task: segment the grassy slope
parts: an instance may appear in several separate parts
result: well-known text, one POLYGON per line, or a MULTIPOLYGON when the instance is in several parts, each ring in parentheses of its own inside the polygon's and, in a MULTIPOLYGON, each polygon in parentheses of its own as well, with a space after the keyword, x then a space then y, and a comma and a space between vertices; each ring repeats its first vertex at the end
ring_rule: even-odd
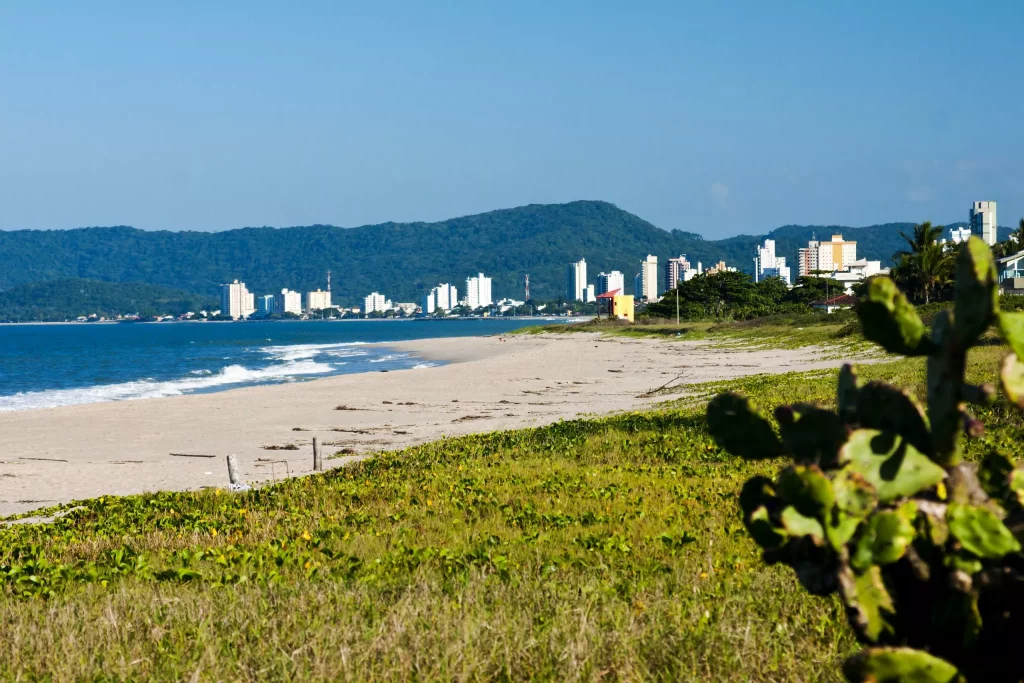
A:
MULTIPOLYGON (((94 500, 53 524, 0 529, 0 651, 0 678, 52 676, 57 679, 112 677, 209 680, 320 679, 588 679, 606 678, 737 681, 838 680, 838 662, 855 647, 837 600, 807 597, 786 568, 763 566, 737 515, 736 495, 745 478, 777 469, 777 463, 739 463, 715 447, 704 430, 703 409, 676 402, 663 411, 557 424, 549 427, 447 440, 374 458, 359 465, 237 496, 219 492, 171 493, 94 500)), ((765 406, 800 400, 830 401, 835 372, 749 378, 728 384, 753 394, 765 406)), ((863 367, 862 376, 922 388, 923 362, 906 360, 863 367)), ((1003 403, 979 412, 993 440, 1019 438, 1020 418, 1003 403)), ((989 379, 1003 349, 990 346, 975 353, 971 373, 989 379)))
POLYGON ((582 323, 563 323, 533 326, 516 331, 515 334, 527 334, 593 332, 617 336, 636 337, 666 337, 688 341, 706 341, 718 344, 744 346, 759 345, 777 348, 796 348, 813 345, 838 346, 851 353, 871 348, 863 339, 856 319, 850 314, 844 313, 827 317, 820 314, 768 316, 748 321, 734 321, 718 322, 704 321, 675 323, 640 320, 639 324, 631 325, 623 322, 595 319, 582 323))

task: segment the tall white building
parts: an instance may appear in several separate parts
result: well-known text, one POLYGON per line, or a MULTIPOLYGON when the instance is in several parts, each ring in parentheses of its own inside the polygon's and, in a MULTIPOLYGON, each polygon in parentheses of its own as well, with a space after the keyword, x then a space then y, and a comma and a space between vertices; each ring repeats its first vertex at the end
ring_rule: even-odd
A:
POLYGON ((684 273, 691 268, 689 263, 685 255, 681 255, 677 258, 669 258, 665 267, 665 286, 667 291, 675 288, 677 284, 684 281, 684 273))
POLYGON ((479 272, 478 276, 466 278, 466 304, 468 308, 473 309, 490 307, 493 303, 492 299, 491 286, 492 279, 479 272))
POLYGON ((593 284, 588 284, 585 289, 583 299, 584 303, 594 303, 596 300, 595 288, 593 284))
POLYGON ((640 271, 635 281, 637 288, 635 293, 638 298, 644 298, 651 302, 658 298, 657 265, 657 257, 653 255, 648 255, 645 260, 641 262, 640 271))
POLYGON ((614 270, 610 273, 601 273, 597 274, 595 291, 596 295, 604 294, 618 290, 620 295, 624 293, 624 275, 620 271, 614 270))
POLYGON ((587 265, 585 259, 581 260, 568 266, 566 270, 566 287, 565 296, 568 301, 583 301, 587 282, 587 265))
POLYGON ((302 315, 302 306, 301 295, 298 291, 293 291, 283 288, 280 293, 276 295, 275 307, 276 313, 289 313, 297 315, 302 315))
POLYGON ((766 239, 764 245, 758 248, 755 260, 755 282, 768 277, 777 277, 781 279, 788 285, 792 284, 790 269, 786 264, 785 258, 776 255, 775 241, 771 239, 766 239))
POLYGON ((307 313, 331 308, 331 292, 317 289, 316 291, 307 292, 306 297, 306 307, 307 313))
POLYGON ((432 289, 428 295, 425 302, 424 312, 428 314, 437 310, 448 311, 458 305, 457 288, 447 283, 443 283, 432 289))
POLYGON ((255 296, 248 291, 245 284, 236 279, 231 283, 222 285, 221 298, 221 313, 234 319, 247 318, 255 312, 255 296))
POLYGON ((392 302, 387 300, 385 296, 377 292, 373 292, 364 299, 364 313, 368 315, 375 312, 383 312, 392 309, 392 302))
POLYGON ((980 237, 990 246, 994 245, 997 240, 997 203, 993 201, 975 201, 970 211, 970 225, 971 233, 980 237))

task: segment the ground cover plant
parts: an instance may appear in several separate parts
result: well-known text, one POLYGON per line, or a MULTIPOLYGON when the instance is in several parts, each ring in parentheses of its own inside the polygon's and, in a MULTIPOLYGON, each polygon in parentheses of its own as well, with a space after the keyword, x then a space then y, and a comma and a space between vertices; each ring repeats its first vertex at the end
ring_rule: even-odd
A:
MULTIPOLYGON (((311 680, 643 679, 741 681, 838 680, 840 664, 856 647, 837 599, 802 597, 788 568, 764 566, 737 513, 736 501, 745 479, 774 472, 776 463, 741 461, 718 448, 706 430, 702 406, 686 398, 660 411, 562 423, 543 428, 452 439, 375 457, 359 465, 242 494, 211 490, 88 500, 54 523, 0 527, 0 679, 311 680)), ((768 405, 790 400, 833 402, 836 372, 750 378, 702 388, 705 394, 733 387, 768 405)), ((977 460, 988 443, 1020 435, 1020 415, 1002 400, 977 412, 989 427, 983 440, 968 445, 965 457, 977 460)), ((865 367, 862 376, 918 388, 924 381, 923 362, 914 359, 865 367)), ((983 347, 968 371, 977 382, 1003 348, 983 347)))
POLYGON ((794 461, 773 478, 757 475, 745 484, 739 499, 748 531, 763 549, 765 562, 789 565, 809 593, 824 596, 839 594, 858 640, 868 646, 845 663, 844 672, 849 681, 914 681, 940 683, 959 681, 1018 681, 1024 679, 1024 666, 1011 650, 1024 628, 1024 469, 1016 467, 1017 440, 989 444, 980 464, 964 460, 962 436, 980 437, 985 428, 967 404, 985 406, 995 400, 995 385, 971 383, 967 376, 968 354, 994 324, 1012 350, 1001 363, 1000 380, 1005 397, 1024 409, 1024 314, 1000 311, 995 261, 985 243, 973 236, 958 250, 953 307, 935 315, 930 333, 892 279, 876 278, 857 308, 865 335, 892 353, 927 358, 927 412, 910 393, 883 382, 862 382, 849 364, 839 374, 834 411, 805 401, 780 406, 775 410, 777 429, 746 395, 730 391, 716 396, 707 407, 708 426, 717 441, 735 455, 759 461, 787 455, 794 461))

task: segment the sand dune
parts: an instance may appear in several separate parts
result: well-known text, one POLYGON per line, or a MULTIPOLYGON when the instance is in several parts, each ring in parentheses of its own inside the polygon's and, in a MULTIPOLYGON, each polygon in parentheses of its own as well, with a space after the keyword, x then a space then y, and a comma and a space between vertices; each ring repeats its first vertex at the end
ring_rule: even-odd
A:
POLYGON ((608 338, 590 334, 432 339, 386 345, 449 363, 439 367, 332 377, 303 382, 245 388, 215 393, 0 413, 0 516, 81 498, 167 489, 178 490, 227 485, 225 455, 236 454, 244 477, 252 483, 312 470, 311 440, 316 435, 330 454, 347 448, 351 456, 324 461, 334 467, 377 450, 394 449, 454 435, 538 425, 579 416, 643 408, 665 398, 643 395, 669 382, 689 384, 764 372, 781 372, 838 366, 839 360, 822 360, 811 350, 751 350, 719 349, 698 343, 655 339, 608 338))

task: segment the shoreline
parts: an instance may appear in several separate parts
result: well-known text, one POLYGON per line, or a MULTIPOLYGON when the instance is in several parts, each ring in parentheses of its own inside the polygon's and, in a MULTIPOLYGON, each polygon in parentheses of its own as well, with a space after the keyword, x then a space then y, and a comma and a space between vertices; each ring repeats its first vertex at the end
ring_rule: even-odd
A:
POLYGON ((452 436, 536 426, 567 419, 648 408, 666 398, 644 395, 680 375, 684 385, 754 374, 839 367, 841 360, 819 360, 814 350, 743 350, 715 348, 702 343, 648 338, 605 337, 595 333, 436 338, 379 344, 445 364, 426 368, 333 375, 302 382, 248 386, 209 393, 86 404, 0 413, 0 517, 78 499, 227 485, 225 455, 236 454, 243 478, 253 484, 312 471, 312 437, 321 442, 326 467, 338 467, 377 451, 399 449, 452 436))

